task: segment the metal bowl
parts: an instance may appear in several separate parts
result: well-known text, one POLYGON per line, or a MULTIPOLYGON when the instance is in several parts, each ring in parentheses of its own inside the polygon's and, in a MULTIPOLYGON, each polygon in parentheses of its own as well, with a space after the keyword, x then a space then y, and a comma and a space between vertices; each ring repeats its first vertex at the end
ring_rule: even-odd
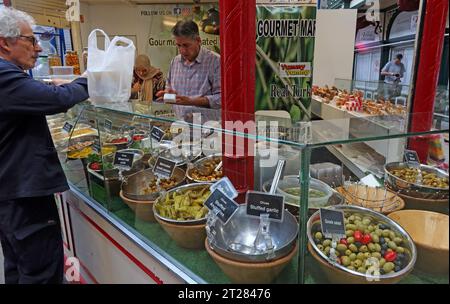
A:
POLYGON ((210 240, 209 245, 212 249, 223 257, 238 261, 249 262, 265 262, 283 257, 289 254, 295 245, 298 231, 298 223, 294 216, 289 211, 285 210, 282 222, 271 222, 269 230, 274 248, 273 256, 270 256, 267 252, 257 251, 254 244, 260 225, 260 218, 246 216, 246 204, 242 204, 236 212, 225 225, 219 220, 215 221, 213 228, 215 232, 214 238, 210 240))
POLYGON ((191 144, 182 144, 184 145, 173 146, 168 149, 164 149, 160 152, 156 158, 151 158, 149 161, 149 167, 153 167, 155 162, 158 157, 162 157, 174 161, 176 164, 176 166, 182 166, 197 159, 202 153, 201 149, 201 145, 191 144))
MULTIPOLYGON (((394 163, 389 163, 384 166, 385 176, 385 184, 391 189, 396 192, 410 196, 415 197, 427 199, 444 199, 449 197, 449 188, 440 188, 432 187, 415 183, 411 183, 398 177, 394 175, 390 172, 391 170, 404 168, 408 167, 408 163, 398 162, 392 162, 394 163)), ((420 170, 425 172, 432 173, 436 174, 437 177, 442 178, 449 178, 449 175, 445 172, 439 169, 426 165, 420 164, 420 170)))
POLYGON ((369 217, 382 224, 388 225, 392 231, 400 234, 403 238, 407 240, 407 244, 404 247, 410 251, 411 255, 409 262, 404 268, 397 272, 381 275, 378 277, 366 274, 363 274, 349 269, 333 261, 326 256, 326 254, 319 250, 314 240, 313 232, 321 230, 320 225, 321 225, 320 218, 320 211, 315 212, 309 219, 307 223, 307 234, 309 243, 313 248, 314 252, 318 254, 322 259, 332 266, 344 272, 368 281, 375 281, 378 279, 381 281, 401 277, 410 272, 413 268, 417 258, 417 251, 411 236, 397 223, 386 216, 374 211, 373 210, 357 206, 341 205, 327 207, 330 209, 337 210, 341 210, 344 212, 358 213, 365 217, 369 217))
MULTIPOLYGON (((157 199, 160 195, 162 191, 155 192, 147 194, 144 194, 143 191, 150 183, 153 180, 157 178, 154 174, 152 169, 147 169, 129 176, 124 182, 122 182, 121 188, 122 192, 125 197, 133 200, 144 201, 152 201, 157 199)), ((185 171, 180 168, 175 168, 172 176, 176 179, 176 184, 172 187, 170 189, 177 187, 185 181, 185 171)))
POLYGON ((161 220, 167 222, 175 224, 184 225, 195 225, 202 224, 206 222, 206 216, 200 219, 187 220, 181 221, 168 218, 161 216, 156 209, 156 206, 161 202, 159 201, 165 200, 166 196, 174 192, 181 194, 189 190, 200 190, 205 187, 209 188, 213 183, 209 183, 203 182, 205 183, 199 183, 189 184, 177 187, 172 189, 168 191, 164 194, 159 197, 153 207, 153 211, 156 217, 161 220))
POLYGON ((221 160, 222 159, 222 155, 220 154, 215 154, 213 155, 207 156, 202 158, 198 160, 194 163, 192 168, 190 168, 186 171, 186 175, 189 180, 195 182, 215 182, 219 180, 221 178, 208 181, 201 180, 193 178, 191 174, 192 174, 192 170, 201 165, 205 162, 218 158, 221 160))

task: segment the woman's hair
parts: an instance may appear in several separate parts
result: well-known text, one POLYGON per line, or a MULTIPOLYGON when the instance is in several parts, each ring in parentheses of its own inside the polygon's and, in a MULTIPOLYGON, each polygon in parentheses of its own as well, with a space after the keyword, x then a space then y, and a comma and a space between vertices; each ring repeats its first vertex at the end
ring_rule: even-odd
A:
POLYGON ((26 13, 16 9, 7 7, 2 7, 4 8, 0 8, 0 37, 11 38, 17 37, 21 34, 20 29, 20 24, 27 24, 31 27, 35 25, 35 21, 31 16, 26 13))

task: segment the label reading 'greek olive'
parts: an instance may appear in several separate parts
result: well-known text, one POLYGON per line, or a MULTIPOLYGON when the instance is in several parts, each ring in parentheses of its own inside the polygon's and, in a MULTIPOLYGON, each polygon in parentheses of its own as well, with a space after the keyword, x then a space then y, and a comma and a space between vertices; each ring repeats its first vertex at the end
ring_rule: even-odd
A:
POLYGON ((258 217, 263 214, 269 214, 269 219, 280 222, 283 220, 284 210, 284 196, 280 195, 270 194, 263 192, 252 191, 248 191, 246 196, 247 210, 247 215, 251 216, 258 217))
POLYGON ((66 133, 70 133, 73 128, 73 125, 67 122, 66 122, 63 127, 63 131, 68 132, 66 133))
POLYGON ((172 175, 175 168, 176 164, 175 162, 168 159, 159 156, 155 164, 153 171, 156 175, 162 178, 170 178, 172 175))
POLYGON ((233 199, 237 197, 238 195, 237 191, 230 180, 229 181, 228 177, 223 177, 218 181, 211 186, 210 188, 211 192, 213 192, 217 189, 221 190, 227 197, 233 199))
POLYGON ((151 138, 155 139, 158 142, 160 142, 164 136, 165 132, 161 129, 155 126, 153 126, 151 130, 151 138))
POLYGON ((320 215, 322 232, 327 238, 331 238, 334 236, 341 238, 345 237, 345 232, 344 213, 339 210, 333 210, 324 208, 320 208, 320 215))
POLYGON ((238 210, 239 206, 235 201, 231 199, 224 193, 219 189, 215 189, 217 190, 213 191, 204 204, 207 208, 216 214, 219 219, 225 224, 226 224, 236 211, 238 210))
POLYGON ((113 166, 127 169, 131 169, 133 163, 134 155, 133 153, 121 152, 116 152, 114 158, 113 166))
POLYGON ((104 129, 109 132, 113 131, 112 130, 112 121, 107 119, 105 119, 104 122, 104 129))
POLYGON ((420 163, 418 155, 416 151, 410 150, 405 150, 404 155, 405 161, 409 164, 417 165, 420 163))

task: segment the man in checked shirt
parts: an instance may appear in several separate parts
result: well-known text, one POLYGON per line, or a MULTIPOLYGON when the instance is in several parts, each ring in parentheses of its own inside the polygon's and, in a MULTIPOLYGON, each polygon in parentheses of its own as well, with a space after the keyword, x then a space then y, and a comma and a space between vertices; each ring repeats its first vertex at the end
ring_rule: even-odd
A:
POLYGON ((188 21, 178 21, 172 31, 179 54, 171 62, 168 74, 165 90, 157 93, 157 97, 162 98, 165 93, 169 93, 176 94, 176 101, 173 107, 177 117, 186 121, 192 121, 192 113, 201 113, 203 122, 210 120, 220 120, 221 98, 221 87, 220 56, 206 48, 202 47, 197 24, 190 20, 188 21))

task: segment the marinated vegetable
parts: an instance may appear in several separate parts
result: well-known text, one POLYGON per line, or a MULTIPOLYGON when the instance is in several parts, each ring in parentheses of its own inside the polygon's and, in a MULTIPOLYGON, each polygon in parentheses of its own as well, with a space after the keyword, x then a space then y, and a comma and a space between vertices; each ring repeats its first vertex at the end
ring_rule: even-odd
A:
POLYGON ((394 169, 390 171, 393 175, 397 177, 410 183, 418 183, 427 186, 437 188, 444 188, 444 189, 449 187, 449 183, 448 178, 442 178, 438 177, 435 173, 430 172, 422 171, 422 178, 421 176, 422 181, 420 183, 420 178, 418 178, 419 174, 419 170, 415 168, 397 168, 399 169, 394 169))
POLYGON ((165 197, 158 201, 155 206, 157 213, 163 217, 179 221, 191 220, 204 218, 209 210, 203 205, 210 194, 209 185, 208 186, 198 187, 194 189, 186 189, 167 193, 165 197))
POLYGON ((177 182, 176 178, 172 177, 168 179, 160 179, 159 184, 159 189, 157 183, 157 179, 155 179, 151 180, 147 188, 144 188, 142 191, 144 195, 145 195, 160 191, 160 189, 162 189, 167 190, 176 186, 177 182))
POLYGON ((200 164, 202 168, 196 167, 190 170, 190 174, 193 179, 197 181, 216 181, 223 177, 223 174, 222 169, 215 171, 214 170, 220 162, 221 161, 221 157, 215 157, 213 158, 205 161, 200 164))

